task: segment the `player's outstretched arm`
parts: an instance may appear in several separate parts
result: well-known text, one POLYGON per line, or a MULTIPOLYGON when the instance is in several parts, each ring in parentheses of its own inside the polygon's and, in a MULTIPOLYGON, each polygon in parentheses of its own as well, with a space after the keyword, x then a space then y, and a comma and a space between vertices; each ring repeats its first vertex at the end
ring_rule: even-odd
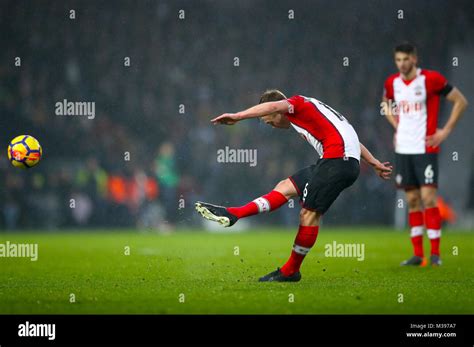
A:
POLYGON ((257 105, 240 112, 236 113, 225 113, 219 116, 212 119, 211 122, 214 124, 221 124, 232 125, 239 121, 246 119, 252 118, 256 118, 260 117, 274 113, 284 113, 288 112, 288 108, 290 104, 285 100, 279 100, 281 101, 268 102, 257 105))
POLYGON ((441 129, 437 129, 434 134, 426 137, 426 144, 429 146, 436 147, 440 145, 449 135, 454 128, 456 124, 460 119, 468 104, 466 99, 459 89, 454 87, 445 98, 454 104, 449 118, 445 126, 441 129))
POLYGON ((386 180, 390 179, 393 167, 391 166, 389 162, 385 162, 383 163, 381 162, 373 156, 369 150, 361 143, 360 144, 361 152, 361 156, 368 164, 372 166, 375 171, 376 171, 377 175, 386 180))

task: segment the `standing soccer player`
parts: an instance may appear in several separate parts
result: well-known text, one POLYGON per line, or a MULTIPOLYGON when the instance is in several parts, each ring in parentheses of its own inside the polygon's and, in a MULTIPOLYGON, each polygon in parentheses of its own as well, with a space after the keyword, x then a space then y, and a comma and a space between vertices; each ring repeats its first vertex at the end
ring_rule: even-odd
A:
POLYGON ((232 125, 241 120, 260 117, 267 124, 277 128, 287 129, 293 127, 304 139, 310 143, 319 154, 319 158, 316 163, 279 182, 272 191, 240 207, 228 207, 218 206, 203 202, 196 202, 196 209, 205 218, 217 222, 226 227, 231 226, 239 219, 261 213, 275 210, 287 203, 289 198, 299 196, 302 207, 299 220, 300 224, 290 257, 282 267, 260 278, 261 282, 273 281, 288 282, 295 282, 301 279, 300 267, 306 255, 314 245, 319 231, 320 219, 343 190, 353 184, 359 175, 359 162, 361 157, 374 168, 378 175, 384 179, 389 179, 392 169, 389 163, 381 163, 360 143, 357 135, 353 128, 345 118, 331 107, 316 99, 297 95, 287 99, 285 95, 277 90, 270 90, 261 95, 260 104, 238 113, 227 113, 213 119, 212 123, 232 125))
POLYGON ((466 99, 458 89, 450 85, 444 76, 435 71, 418 68, 416 47, 408 43, 404 43, 394 48, 394 60, 399 72, 388 77, 385 82, 382 106, 386 117, 395 130, 394 142, 396 157, 396 172, 395 179, 398 187, 405 190, 409 213, 408 219, 411 230, 411 240, 414 250, 414 256, 400 264, 422 266, 427 264, 423 249, 423 231, 425 226, 431 245, 431 252, 430 261, 433 266, 441 265, 440 253, 441 219, 437 203, 438 163, 439 146, 447 138, 460 118, 467 105, 466 99), (440 97, 441 95, 454 104, 449 119, 443 128, 437 129, 440 97))

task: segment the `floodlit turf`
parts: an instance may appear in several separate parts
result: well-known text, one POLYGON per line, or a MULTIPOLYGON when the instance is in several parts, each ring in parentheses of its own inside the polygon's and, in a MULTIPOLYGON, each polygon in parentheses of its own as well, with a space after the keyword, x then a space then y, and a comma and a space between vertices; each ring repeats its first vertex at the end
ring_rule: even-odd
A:
MULTIPOLYGON (((302 269, 303 279, 298 283, 258 283, 257 279, 283 263, 289 255, 295 230, 290 229, 262 230, 239 233, 214 234, 196 231, 181 231, 170 235, 146 234, 133 231, 107 232, 27 233, 0 233, 0 242, 39 243, 39 257, 36 262, 18 258, 0 258, 0 313, 101 313, 337 313, 401 313, 474 313, 473 277, 474 233, 446 231, 442 242, 443 266, 439 268, 401 268, 398 263, 411 254, 411 247, 407 234, 386 229, 338 229, 326 227, 321 230, 316 246, 307 257, 302 269), (334 241, 341 243, 363 243, 365 247, 365 261, 358 261, 354 258, 330 258, 324 256, 324 245, 334 241), (453 247, 457 247, 459 254, 453 256, 453 247), (70 302, 71 294, 75 294, 75 303, 70 302), (180 294, 184 294, 184 303, 179 302, 180 294), (130 255, 125 255, 126 247, 130 247, 130 255), (399 302, 402 293, 404 302, 399 302), (240 255, 235 254, 237 246, 240 255)), ((425 239, 425 250, 429 243, 425 239)))

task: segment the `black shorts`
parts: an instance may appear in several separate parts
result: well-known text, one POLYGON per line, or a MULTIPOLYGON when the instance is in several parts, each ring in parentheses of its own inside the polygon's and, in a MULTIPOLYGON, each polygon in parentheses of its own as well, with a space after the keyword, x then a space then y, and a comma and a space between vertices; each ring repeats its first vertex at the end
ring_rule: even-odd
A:
POLYGON ((400 154, 396 153, 395 168, 395 180, 398 188, 402 188, 407 190, 417 188, 428 185, 435 186, 436 188, 438 181, 438 156, 436 153, 416 154, 400 154))
POLYGON ((360 169, 358 160, 350 157, 349 158, 319 159, 317 163, 307 167, 301 170, 289 177, 296 189, 300 197, 300 201, 303 208, 324 214, 344 189, 352 185, 356 180, 359 174, 360 169))

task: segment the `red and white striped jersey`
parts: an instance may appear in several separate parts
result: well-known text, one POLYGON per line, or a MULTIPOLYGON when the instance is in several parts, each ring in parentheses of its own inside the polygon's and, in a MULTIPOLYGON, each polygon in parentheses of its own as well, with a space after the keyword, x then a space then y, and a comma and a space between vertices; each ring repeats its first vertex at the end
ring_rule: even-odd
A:
POLYGON ((446 87, 448 83, 445 77, 436 71, 426 70, 418 68, 417 73, 415 78, 409 81, 403 80, 399 73, 389 76, 385 82, 384 95, 387 99, 395 101, 395 107, 392 107, 392 112, 398 116, 398 122, 396 138, 395 152, 402 154, 412 154, 435 153, 439 153, 439 147, 432 147, 426 146, 426 136, 434 134, 437 128, 440 99, 440 94, 446 87))
POLYGON ((296 95, 286 100, 289 104, 288 112, 286 113, 293 128, 315 148, 321 158, 337 158, 352 157, 360 161, 360 145, 358 137, 354 129, 342 115, 326 104, 316 99, 298 95, 296 95))

